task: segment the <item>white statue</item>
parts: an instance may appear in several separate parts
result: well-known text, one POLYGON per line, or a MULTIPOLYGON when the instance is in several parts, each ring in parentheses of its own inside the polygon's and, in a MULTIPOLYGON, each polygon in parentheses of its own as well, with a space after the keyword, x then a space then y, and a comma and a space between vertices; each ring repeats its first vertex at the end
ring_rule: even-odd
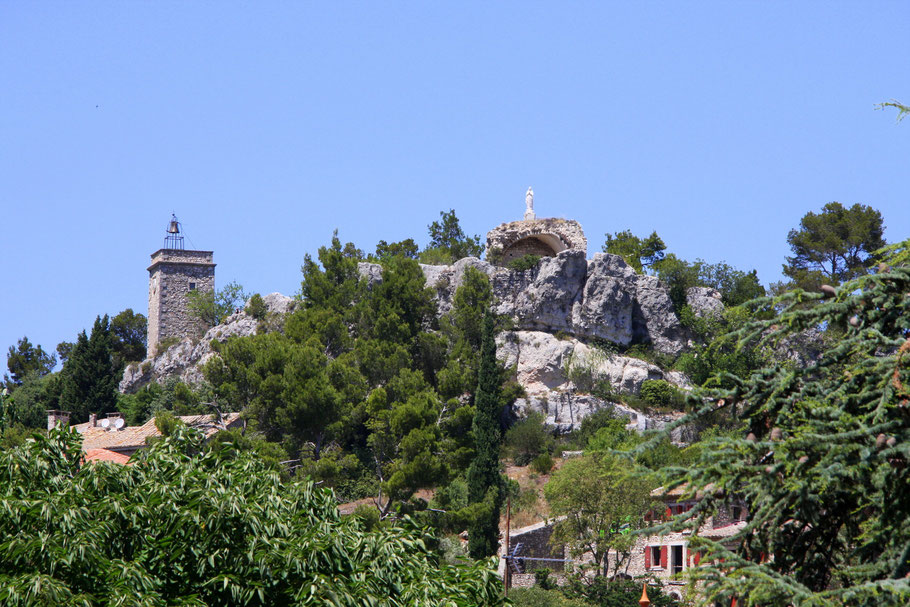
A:
POLYGON ((524 216, 524 220, 532 220, 536 218, 536 215, 533 208, 533 191, 531 187, 529 187, 526 194, 526 210, 524 216))

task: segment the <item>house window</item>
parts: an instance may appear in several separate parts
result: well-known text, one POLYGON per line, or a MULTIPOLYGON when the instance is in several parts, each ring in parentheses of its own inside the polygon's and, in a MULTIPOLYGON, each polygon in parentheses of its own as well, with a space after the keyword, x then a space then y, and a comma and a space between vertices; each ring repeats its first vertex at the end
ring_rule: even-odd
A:
POLYGON ((196 283, 194 282, 189 282, 189 290, 196 290, 196 283))
POLYGON ((659 567, 661 564, 661 546, 650 546, 651 553, 651 557, 650 559, 652 567, 659 567))
POLYGON ((742 508, 739 506, 732 506, 732 520, 735 521, 740 521, 742 516, 742 508))
POLYGON ((671 556, 670 569, 673 574, 681 573, 683 570, 683 558, 684 550, 682 545, 671 546, 671 556))

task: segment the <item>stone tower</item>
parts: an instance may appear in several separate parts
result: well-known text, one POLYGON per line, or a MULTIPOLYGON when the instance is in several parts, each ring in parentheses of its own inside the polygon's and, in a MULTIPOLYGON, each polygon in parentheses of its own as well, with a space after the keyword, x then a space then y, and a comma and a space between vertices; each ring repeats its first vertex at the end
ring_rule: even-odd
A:
POLYGON ((149 302, 148 311, 147 356, 151 358, 157 354, 159 342, 167 338, 199 337, 208 327, 202 320, 190 315, 187 306, 187 294, 191 291, 213 292, 215 265, 212 251, 185 250, 180 221, 173 214, 168 226, 163 248, 152 254, 149 269, 149 302))

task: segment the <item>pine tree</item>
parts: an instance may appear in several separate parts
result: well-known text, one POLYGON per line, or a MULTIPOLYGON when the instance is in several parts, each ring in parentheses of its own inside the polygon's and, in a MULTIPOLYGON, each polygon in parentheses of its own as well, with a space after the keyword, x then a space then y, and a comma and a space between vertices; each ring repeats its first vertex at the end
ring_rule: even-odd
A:
MULTIPOLYGON (((749 507, 748 524, 724 545, 694 537, 689 548, 701 552, 701 566, 691 569, 692 576, 704 582, 704 599, 728 604, 736 596, 740 605, 910 605, 910 376, 910 263, 891 267, 882 263, 877 273, 859 277, 837 288, 825 285, 818 294, 797 290, 761 302, 769 310, 779 310, 774 318, 749 324, 737 334, 742 344, 759 343, 773 352, 785 340, 792 342, 811 330, 823 330, 830 345, 818 358, 802 364, 777 363, 744 377, 727 376, 729 389, 702 392, 695 401, 703 404, 694 417, 705 417, 726 410, 746 421, 745 437, 717 439, 704 446, 701 458, 691 469, 670 472, 669 487, 687 483, 689 493, 705 496, 682 520, 666 524, 665 528, 683 524, 695 530, 708 515, 743 499, 749 507)), ((910 245, 909 240, 891 251, 896 257, 910 245)))
POLYGON ((493 315, 488 312, 484 318, 482 347, 477 389, 475 393, 475 413, 473 421, 473 431, 475 446, 475 455, 468 471, 468 497, 471 504, 476 505, 475 514, 469 526, 469 554, 476 559, 488 557, 497 552, 499 533, 499 513, 502 501, 503 485, 500 469, 499 455, 501 435, 499 422, 501 380, 496 358, 495 330, 493 315))
POLYGON ((90 336, 83 331, 79 334, 76 342, 62 370, 60 408, 71 411, 74 421, 86 421, 89 412, 103 413, 116 410, 118 373, 113 360, 113 349, 109 318, 105 316, 96 318, 90 336))

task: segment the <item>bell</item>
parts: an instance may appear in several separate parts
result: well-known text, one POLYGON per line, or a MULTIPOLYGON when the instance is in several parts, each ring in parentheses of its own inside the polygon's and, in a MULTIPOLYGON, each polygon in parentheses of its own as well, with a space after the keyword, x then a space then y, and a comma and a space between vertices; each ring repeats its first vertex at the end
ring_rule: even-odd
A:
POLYGON ((177 220, 176 219, 172 219, 169 224, 167 231, 170 234, 175 234, 179 233, 179 225, 177 220))

